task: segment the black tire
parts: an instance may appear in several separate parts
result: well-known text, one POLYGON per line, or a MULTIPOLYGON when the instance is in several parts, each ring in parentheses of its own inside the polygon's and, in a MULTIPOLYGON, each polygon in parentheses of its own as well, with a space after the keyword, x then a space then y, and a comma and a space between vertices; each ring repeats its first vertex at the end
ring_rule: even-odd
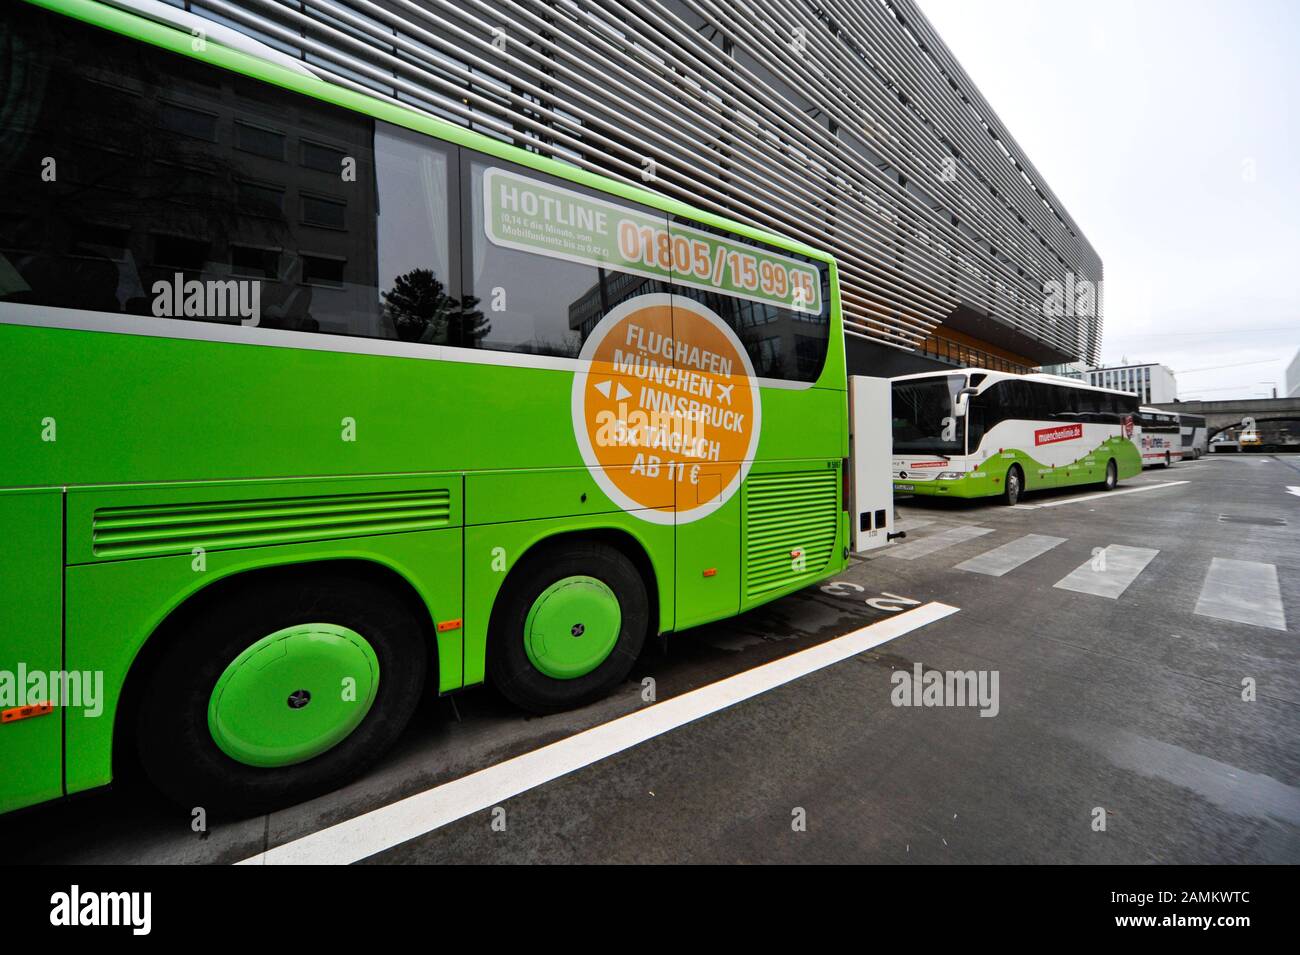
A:
POLYGON ((135 728, 139 758, 146 775, 165 795, 185 808, 202 807, 217 815, 248 816, 300 802, 336 788, 359 776, 385 752, 406 728, 422 693, 428 662, 427 630, 410 604, 382 585, 334 571, 316 574, 257 578, 228 598, 183 618, 167 636, 169 643, 148 674, 136 715, 135 728), (299 764, 258 768, 235 760, 217 747, 208 728, 207 709, 214 685, 231 661, 262 637, 284 628, 305 623, 330 623, 349 628, 366 637, 379 661, 379 679, 374 701, 365 717, 348 736, 328 750, 299 764))
POLYGON ((1102 485, 1102 489, 1106 491, 1114 489, 1118 483, 1117 466, 1114 459, 1109 459, 1106 466, 1105 476, 1102 485))
POLYGON ((618 549, 599 542, 576 540, 542 547, 526 556, 513 570, 505 582, 492 613, 488 647, 488 678, 507 699, 524 710, 540 714, 553 713, 585 705, 608 695, 627 676, 642 650, 650 624, 650 609, 646 583, 632 561, 618 549), (580 575, 596 578, 612 590, 618 600, 621 617, 620 631, 610 655, 590 673, 571 679, 558 679, 536 670, 528 656, 523 639, 526 616, 541 593, 560 579, 580 575))
POLYGON ((1012 506, 1017 504, 1024 491, 1024 473, 1018 464, 1013 464, 1008 470, 1005 479, 1004 489, 1002 497, 1003 503, 1012 506))

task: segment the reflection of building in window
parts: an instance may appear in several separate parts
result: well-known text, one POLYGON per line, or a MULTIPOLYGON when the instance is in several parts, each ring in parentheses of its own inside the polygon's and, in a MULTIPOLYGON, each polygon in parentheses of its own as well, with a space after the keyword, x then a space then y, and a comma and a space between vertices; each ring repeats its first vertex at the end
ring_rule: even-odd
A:
POLYGON ((800 377, 806 380, 814 379, 820 371, 826 349, 825 339, 796 334, 795 339, 796 360, 798 365, 800 377))
MULTIPOLYGON (((397 330, 384 318, 379 277, 427 269, 448 280, 447 146, 365 117, 58 18, 51 22, 55 34, 18 52, 25 87, 11 91, 33 105, 18 127, 0 129, 14 148, 0 159, 0 176, 29 164, 38 169, 40 156, 66 156, 48 189, 6 191, 3 204, 5 253, 15 275, 2 292, 6 300, 151 316, 156 283, 240 281, 259 283, 260 326, 393 339, 397 330), (379 242, 381 177, 402 200, 388 203, 382 223, 393 236, 379 242), (68 114, 83 118, 74 130, 59 121, 68 114), (439 160, 444 171, 440 180, 428 170, 439 160), (385 271, 380 259, 401 252, 385 271), (376 155, 377 140, 384 146, 383 162, 376 155)), ((458 302, 443 326, 471 339, 483 330, 470 303, 458 302)), ((189 314, 191 320, 235 323, 240 316, 189 314)))
POLYGON ((568 326, 579 334, 581 342, 585 342, 600 319, 616 305, 636 295, 666 290, 664 283, 631 273, 599 269, 599 280, 568 306, 568 326))
POLYGON ((780 337, 774 336, 760 339, 752 353, 755 359, 756 366, 755 371, 760 376, 772 376, 781 365, 783 341, 780 337))
POLYGON ((780 311, 775 307, 769 305, 748 300, 739 300, 738 305, 741 326, 747 328, 776 321, 780 316, 780 311))

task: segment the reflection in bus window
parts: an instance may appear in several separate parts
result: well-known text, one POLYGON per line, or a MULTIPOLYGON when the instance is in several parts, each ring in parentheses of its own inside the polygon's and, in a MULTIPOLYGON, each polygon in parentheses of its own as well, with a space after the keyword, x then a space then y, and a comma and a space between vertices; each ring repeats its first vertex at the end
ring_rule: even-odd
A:
POLYGON ((252 97, 243 78, 113 34, 69 32, 65 40, 50 44, 35 34, 12 36, 19 88, 10 91, 26 108, 0 115, 0 133, 7 145, 0 161, 0 294, 4 301, 207 322, 435 343, 459 342, 483 333, 473 302, 459 301, 450 248, 450 192, 456 148, 331 105, 267 86, 252 97), (41 168, 47 157, 55 163, 53 176, 39 189, 27 188, 21 170, 41 168), (60 120, 69 114, 86 118, 74 127, 60 120))
POLYGON ((792 309, 775 304, 684 284, 675 284, 673 291, 701 303, 715 312, 731 327, 746 349, 757 377, 809 382, 817 381, 824 364, 828 346, 830 288, 828 270, 824 265, 790 253, 773 249, 733 232, 726 232, 678 217, 674 221, 699 231, 721 236, 731 243, 752 246, 783 258, 804 262, 820 276, 822 306, 818 311, 792 309))
MULTIPOLYGON (((550 182, 549 178, 530 170, 523 170, 489 157, 467 153, 470 157, 462 195, 466 228, 466 288, 490 321, 490 328, 466 346, 576 359, 596 323, 615 306, 637 295, 669 291, 666 282, 618 270, 499 245, 488 238, 484 206, 484 175, 489 168, 509 169, 536 181, 550 182)), ((572 183, 562 187, 572 191, 572 183)))

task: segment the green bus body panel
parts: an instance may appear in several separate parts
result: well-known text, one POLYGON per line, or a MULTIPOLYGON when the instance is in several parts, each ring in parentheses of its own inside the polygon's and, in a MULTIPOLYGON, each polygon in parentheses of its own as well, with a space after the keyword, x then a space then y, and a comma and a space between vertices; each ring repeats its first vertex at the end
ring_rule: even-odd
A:
MULTIPOLYGON (((187 599, 219 579, 260 568, 336 559, 364 560, 389 568, 415 588, 435 622, 463 621, 437 637, 438 687, 444 692, 484 681, 490 611, 508 571, 531 547, 559 533, 618 532, 644 550, 655 575, 660 633, 708 622, 784 595, 842 569, 847 530, 840 510, 833 554, 824 564, 766 580, 761 594, 746 592, 745 487, 711 516, 679 526, 649 522, 610 501, 584 466, 571 423, 573 371, 498 365, 486 351, 472 361, 402 357, 349 353, 341 335, 335 351, 194 340, 178 320, 174 338, 0 324, 0 377, 5 382, 0 448, 0 505, 8 546, 0 550, 0 615, 6 622, 0 666, 104 671, 104 712, 96 717, 74 709, 0 726, 0 811, 110 782, 117 706, 132 663, 160 623, 187 599)), ((830 280, 830 347, 818 381, 809 387, 761 387, 762 427, 751 474, 831 472, 848 453, 845 371, 838 277, 833 260, 815 249, 269 63, 212 43, 194 52, 189 34, 89 0, 29 1, 177 53, 624 198, 825 262, 830 280)))
POLYGON ((1124 480, 1142 472, 1141 453, 1131 440, 1113 435, 1093 451, 1074 462, 1056 467, 1044 466, 1025 451, 1007 447, 979 464, 978 469, 956 480, 933 480, 921 482, 894 481, 896 489, 901 484, 911 486, 905 493, 923 496, 974 498, 1002 495, 1006 474, 1014 464, 1019 464, 1024 475, 1026 491, 1096 484, 1104 482, 1107 460, 1116 460, 1118 480, 1124 480))
MULTIPOLYGON (((677 530, 676 553, 676 584, 675 621, 678 630, 734 615, 739 609, 741 572, 740 549, 741 493, 736 493, 705 520, 680 525, 677 530)), ((722 476, 714 472, 711 479, 707 466, 702 468, 699 485, 693 487, 687 484, 678 487, 679 500, 684 507, 717 498, 722 476)))
MULTIPOLYGON (((20 664, 28 674, 56 672, 62 670, 62 547, 56 531, 62 521, 63 500, 60 488, 0 492, 0 526, 3 530, 4 546, 0 548, 0 617, 3 622, 3 635, 0 639, 0 672, 10 674, 11 690, 22 695, 27 687, 17 684, 20 664)), ((0 725, 0 812, 5 812, 60 796, 63 792, 62 767, 62 711, 57 708, 51 713, 0 725)), ((0 709, 44 700, 28 700, 24 697, 0 703, 0 709)))
MULTIPOLYGON (((67 789, 69 793, 109 783, 112 776, 113 728, 122 685, 135 658, 158 625, 187 598, 222 578, 256 569, 332 559, 366 560, 389 568, 408 581, 429 607, 434 621, 453 620, 460 616, 461 529, 444 530, 258 548, 211 551, 205 555, 206 569, 196 572, 192 555, 83 564, 67 567, 67 668, 102 670, 107 699, 102 716, 90 717, 75 709, 67 712, 67 789)), ((460 630, 438 635, 439 673, 455 675, 458 684, 461 664, 460 630)))
MULTIPOLYGON (((572 468, 481 472, 466 475, 466 524, 487 524, 535 520, 554 517, 579 517, 620 511, 618 505, 611 501, 584 466, 572 468)), ((666 508, 673 504, 672 487, 665 482, 662 489, 663 497, 657 504, 666 508)))

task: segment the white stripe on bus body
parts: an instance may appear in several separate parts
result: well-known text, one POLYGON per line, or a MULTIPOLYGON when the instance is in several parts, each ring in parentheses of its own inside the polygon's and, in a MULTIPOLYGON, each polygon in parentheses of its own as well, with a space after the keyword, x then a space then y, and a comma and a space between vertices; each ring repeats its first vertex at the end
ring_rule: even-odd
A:
POLYGON ((1155 557, 1160 550, 1122 545, 1109 545, 1102 553, 1092 557, 1054 585, 1055 588, 1114 599, 1118 599, 1155 557))
MULTIPOLYGON (((268 328, 75 309, 0 302, 0 324, 85 331, 103 333, 355 354, 575 372, 589 370, 586 363, 576 359, 488 349, 479 349, 268 328)), ((815 383, 783 380, 759 377, 753 380, 763 389, 806 390, 815 387, 815 383)))
POLYGON ((1219 558, 1212 559, 1203 582, 1194 612, 1199 615, 1283 631, 1287 630, 1285 614, 1276 566, 1269 563, 1219 558))

